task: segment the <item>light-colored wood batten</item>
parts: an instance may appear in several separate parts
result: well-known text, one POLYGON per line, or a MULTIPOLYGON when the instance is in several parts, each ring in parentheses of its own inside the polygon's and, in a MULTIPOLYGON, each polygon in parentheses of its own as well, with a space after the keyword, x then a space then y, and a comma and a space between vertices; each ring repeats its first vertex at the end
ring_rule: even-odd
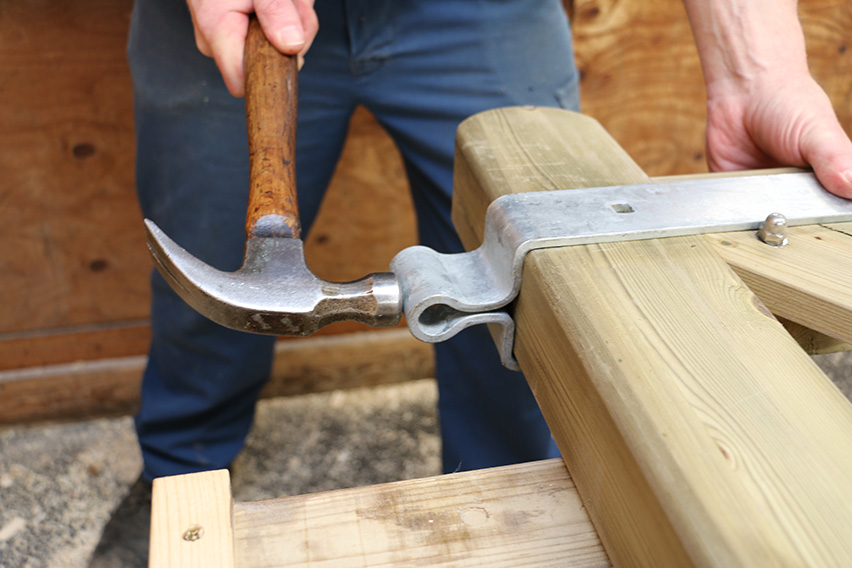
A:
POLYGON ((227 470, 219 470, 187 475, 180 475, 155 479, 153 489, 149 564, 151 568, 177 567, 182 568, 234 568, 238 566, 234 555, 233 508, 229 474, 227 470))
MULTIPOLYGON (((322 567, 336 568, 433 566, 513 568, 521 567, 602 568, 611 565, 562 461, 558 459, 475 471, 255 502, 235 503, 232 510, 236 565, 247 568, 322 567)), ((216 500, 211 519, 220 518, 224 494, 199 473, 165 479, 154 488, 155 502, 167 505, 153 510, 159 528, 166 524, 175 528, 156 532, 165 536, 152 541, 152 557, 164 561, 156 566, 191 566, 192 547, 174 541, 174 536, 182 534, 183 524, 171 519, 185 515, 186 503, 202 492, 216 500)), ((192 523, 206 527, 207 517, 193 517, 192 523)), ((216 473, 227 480, 226 470, 216 473)))

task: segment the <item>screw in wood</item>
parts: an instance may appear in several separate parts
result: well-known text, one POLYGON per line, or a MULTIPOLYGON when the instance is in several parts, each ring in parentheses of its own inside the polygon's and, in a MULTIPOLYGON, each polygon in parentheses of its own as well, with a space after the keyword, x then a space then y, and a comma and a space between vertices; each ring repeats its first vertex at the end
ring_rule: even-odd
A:
POLYGON ((203 527, 199 526, 192 526, 184 532, 182 537, 184 541, 193 542, 198 540, 203 537, 204 531, 203 527))
POLYGON ((779 213, 771 213, 760 226, 757 235, 760 240, 766 244, 776 247, 782 247, 788 244, 787 227, 787 220, 785 216, 779 213))

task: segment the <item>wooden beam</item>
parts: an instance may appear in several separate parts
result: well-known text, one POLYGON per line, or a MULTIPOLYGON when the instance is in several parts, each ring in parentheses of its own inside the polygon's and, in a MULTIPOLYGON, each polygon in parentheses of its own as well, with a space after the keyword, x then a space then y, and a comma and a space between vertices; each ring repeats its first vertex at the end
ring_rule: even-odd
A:
POLYGON ((233 568, 237 565, 234 556, 234 537, 232 521, 232 502, 229 473, 226 469, 187 475, 181 475, 154 479, 152 507, 149 564, 150 568, 233 568))
MULTIPOLYGON (((393 383, 434 376, 433 346, 416 341, 406 329, 391 329, 279 341, 276 345, 272 375, 261 397, 287 396, 340 389, 393 383)), ((138 405, 140 384, 147 358, 142 355, 4 371, 0 371, 0 426, 50 420, 74 420, 134 413, 138 405)))
POLYGON ((721 233, 707 236, 719 255, 726 261, 774 314, 844 342, 852 342, 852 288, 848 285, 852 278, 852 265, 837 260, 852 258, 852 223, 791 227, 788 231, 790 244, 782 248, 766 246, 755 238, 753 232, 721 233))
MULTIPOLYGON (((852 542, 845 533, 852 520, 852 406, 701 236, 538 250, 527 258, 516 312, 517 332, 516 354, 547 419, 591 517, 614 564, 627 566, 755 566, 844 565, 852 556, 852 542)), ((504 193, 645 182, 649 179, 593 119, 554 109, 513 108, 484 113, 465 122, 458 133, 455 222, 468 248, 477 245, 485 210, 479 206, 504 193)))
POLYGON ((610 565, 563 463, 559 459, 513 466, 308 495, 235 505, 234 518, 238 564, 247 568, 314 567, 481 566, 515 568, 520 566, 601 567, 610 565))
POLYGON ((779 321, 804 351, 810 355, 825 354, 843 352, 852 350, 852 344, 847 343, 818 332, 794 322, 786 320, 782 317, 776 317, 779 321))
MULTIPOLYGON (((852 291, 848 284, 852 278, 852 272, 847 263, 837 262, 837 259, 852 258, 852 223, 836 223, 789 228, 790 244, 782 248, 769 247, 758 240, 751 231, 710 234, 705 236, 714 247, 716 251, 733 269, 809 353, 823 353, 850 350, 848 345, 852 340, 852 291)), ((733 178, 805 171, 797 168, 776 168, 765 170, 751 170, 738 172, 658 177, 653 180, 662 182, 701 178, 733 178)))

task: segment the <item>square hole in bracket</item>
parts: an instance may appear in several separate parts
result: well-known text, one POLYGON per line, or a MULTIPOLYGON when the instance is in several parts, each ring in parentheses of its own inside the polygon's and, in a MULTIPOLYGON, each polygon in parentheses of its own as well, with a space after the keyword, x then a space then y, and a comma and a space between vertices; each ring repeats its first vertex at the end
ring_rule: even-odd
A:
POLYGON ((624 203, 614 203, 609 206, 617 213, 621 214, 634 213, 635 211, 630 204, 624 203))

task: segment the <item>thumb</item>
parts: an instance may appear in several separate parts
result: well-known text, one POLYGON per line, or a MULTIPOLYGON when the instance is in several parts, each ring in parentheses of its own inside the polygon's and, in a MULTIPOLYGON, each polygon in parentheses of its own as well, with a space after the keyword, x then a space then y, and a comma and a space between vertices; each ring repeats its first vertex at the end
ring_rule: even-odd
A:
POLYGON ((830 192, 844 198, 852 198, 852 143, 835 117, 830 115, 826 120, 820 121, 804 133, 800 145, 802 156, 811 166, 823 186, 830 192))
POLYGON ((267 0, 255 2, 255 11, 265 35, 276 49, 284 54, 295 55, 302 51, 308 41, 306 31, 302 21, 301 15, 293 0, 267 0))

